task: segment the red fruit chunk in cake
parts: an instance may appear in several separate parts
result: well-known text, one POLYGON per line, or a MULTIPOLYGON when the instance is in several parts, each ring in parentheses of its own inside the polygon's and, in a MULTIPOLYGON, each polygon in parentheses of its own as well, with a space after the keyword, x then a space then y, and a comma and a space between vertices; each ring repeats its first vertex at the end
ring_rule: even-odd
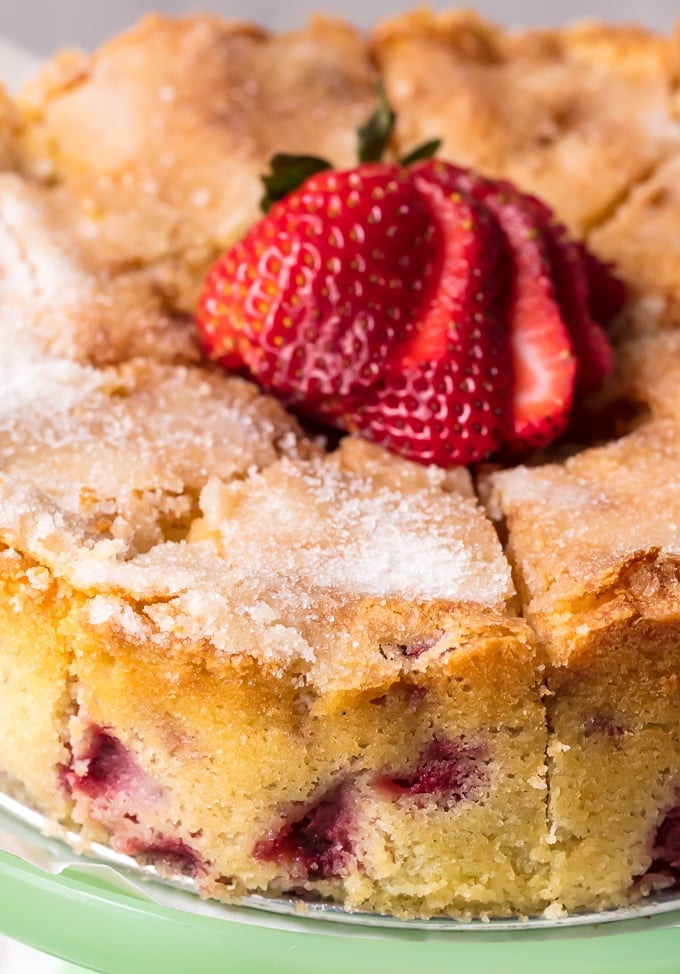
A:
POLYGON ((285 823, 274 837, 260 840, 256 843, 253 854, 257 860, 278 862, 288 869, 292 878, 309 879, 330 879, 339 877, 347 864, 349 856, 353 854, 352 831, 353 819, 351 807, 351 790, 347 784, 342 783, 332 787, 299 817, 285 823))
POLYGON ((106 800, 118 792, 135 792, 132 799, 137 803, 142 796, 140 791, 146 791, 151 799, 159 794, 150 784, 144 780, 132 756, 119 740, 100 728, 91 728, 88 741, 65 775, 66 782, 72 793, 79 792, 93 800, 101 799, 106 800), (78 770, 74 770, 77 763, 78 770))
POLYGON ((433 647, 439 639, 435 638, 430 640, 426 640, 409 645, 402 644, 398 646, 399 651, 403 653, 403 655, 409 658, 416 659, 433 647))
POLYGON ((431 797, 440 807, 450 807, 465 798, 478 794, 488 779, 484 765, 485 749, 477 745, 471 745, 464 740, 453 740, 436 736, 420 754, 415 769, 401 774, 393 771, 377 777, 374 783, 396 797, 407 796, 411 797, 422 796, 431 797))
POLYGON ((586 737, 596 734, 612 738, 617 738, 622 736, 629 732, 625 727, 615 721, 612 715, 603 713, 585 719, 583 726, 583 732, 586 737))
POLYGON ((195 876, 205 869, 206 865, 185 838, 175 834, 181 826, 169 819, 167 812, 167 798, 161 786, 142 768, 134 755, 120 740, 101 727, 76 718, 72 735, 73 758, 70 767, 64 769, 61 779, 75 803, 73 813, 75 821, 89 825, 90 835, 96 835, 96 829, 104 825, 109 840, 116 850, 176 873, 195 876))
POLYGON ((181 839, 173 839, 160 835, 147 844, 143 842, 130 842, 120 850, 129 855, 136 856, 143 860, 147 860, 156 866, 172 874, 178 874, 196 877, 207 869, 206 865, 189 845, 181 839))
POLYGON ((680 806, 676 805, 666 813, 655 834, 652 850, 653 861, 649 871, 655 873, 670 870, 676 883, 680 878, 680 806))

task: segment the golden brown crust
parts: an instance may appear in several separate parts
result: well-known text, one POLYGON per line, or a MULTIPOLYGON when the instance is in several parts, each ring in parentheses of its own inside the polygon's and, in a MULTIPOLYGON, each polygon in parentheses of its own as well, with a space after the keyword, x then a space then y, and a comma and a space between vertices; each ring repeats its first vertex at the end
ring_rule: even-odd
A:
POLYGON ((169 296, 161 286, 152 267, 112 263, 102 251, 96 225, 80 211, 72 195, 66 191, 34 185, 16 173, 0 173, 0 337, 6 348, 31 347, 35 353, 67 357, 79 362, 101 366, 143 356, 162 361, 198 362, 202 358, 191 318, 174 310, 169 296))
POLYGON ((443 157, 510 179, 549 202, 572 230, 580 231, 601 220, 618 198, 671 148, 678 145, 680 132, 672 110, 672 85, 677 69, 673 42, 638 28, 584 23, 560 31, 508 34, 464 11, 437 15, 420 11, 380 25, 374 35, 374 49, 387 92, 398 113, 397 141, 401 152, 428 138, 443 138, 443 157))
MULTIPOLYGON (((494 516, 505 521, 509 536, 507 550, 514 567, 526 616, 559 656, 570 649, 569 631, 579 624, 579 614, 610 600, 630 580, 633 590, 642 591, 636 580, 651 561, 661 570, 680 562, 680 484, 676 476, 680 463, 680 428, 671 420, 658 420, 646 423, 621 440, 576 454, 564 463, 530 468, 522 467, 492 475, 490 508, 494 516)), ((664 611, 659 584, 657 605, 653 599, 634 609, 639 614, 651 616, 664 611)))
POLYGON ((67 818, 70 804, 61 789, 55 786, 58 769, 69 760, 66 723, 72 709, 69 674, 70 652, 67 642, 60 634, 60 626, 67 608, 61 587, 44 568, 0 543, 0 630, 2 637, 0 656, 0 767, 3 773, 21 785, 31 802, 53 819, 67 818), (22 620, 21 625, 16 625, 19 613, 22 620))
POLYGON ((356 162, 356 128, 366 120, 375 103, 374 72, 361 36, 345 24, 319 19, 302 31, 278 37, 248 25, 224 23, 216 18, 195 17, 173 20, 155 15, 89 57, 67 55, 49 66, 22 96, 26 164, 37 176, 68 185, 98 233, 97 249, 107 263, 156 264, 156 279, 178 305, 190 311, 207 263, 242 234, 257 217, 261 190, 260 178, 275 151, 311 153, 325 157, 340 167, 356 162))
POLYGON ((590 235, 589 242, 596 253, 605 259, 614 262, 632 290, 633 306, 628 309, 623 327, 628 334, 642 333, 663 328, 680 327, 680 250, 677 245, 678 227, 680 220, 680 154, 674 154, 641 183, 636 185, 606 221, 590 235))

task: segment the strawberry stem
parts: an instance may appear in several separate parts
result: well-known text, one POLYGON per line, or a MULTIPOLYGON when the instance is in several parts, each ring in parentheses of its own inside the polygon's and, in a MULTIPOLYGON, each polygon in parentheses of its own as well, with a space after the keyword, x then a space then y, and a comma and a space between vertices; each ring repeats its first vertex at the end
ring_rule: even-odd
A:
POLYGON ((376 87, 379 100, 379 106, 373 113, 365 124, 358 129, 358 155, 360 163, 375 162, 381 161, 390 141, 396 120, 396 114, 388 101, 382 84, 379 82, 376 87))
POLYGON ((408 166, 420 161, 427 160, 433 158, 441 147, 442 139, 433 139, 421 144, 399 159, 401 166, 408 166))
POLYGON ((263 212, 267 213, 275 202, 281 199, 299 187, 306 179, 319 172, 333 168, 330 162, 319 157, 280 153, 273 156, 270 163, 271 171, 261 177, 265 188, 265 193, 260 205, 263 212))
MULTIPOLYGON (((331 162, 316 156, 279 153, 273 156, 270 162, 270 171, 261 177, 265 191, 260 206, 263 213, 268 213, 273 204, 297 189, 312 175, 333 168, 331 162)), ((396 123, 396 114, 387 99, 383 86, 380 82, 376 86, 379 104, 366 123, 357 130, 359 163, 381 162, 389 143, 396 123)), ((441 146, 441 139, 433 139, 418 146, 400 160, 400 164, 404 166, 432 158, 441 146)))

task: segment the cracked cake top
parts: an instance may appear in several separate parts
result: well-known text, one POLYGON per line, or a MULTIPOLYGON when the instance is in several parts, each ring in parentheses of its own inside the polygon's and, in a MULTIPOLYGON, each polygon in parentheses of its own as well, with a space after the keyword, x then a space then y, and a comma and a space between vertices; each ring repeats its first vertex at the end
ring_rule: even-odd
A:
MULTIPOLYGON (((514 594, 509 568, 490 524, 475 504, 468 475, 422 471, 349 438, 337 453, 323 456, 279 406, 241 379, 221 377, 198 366, 153 363, 201 360, 189 313, 208 263, 256 219, 261 171, 275 150, 314 152, 344 167, 355 159, 355 130, 375 105, 376 63, 399 116, 392 149, 411 148, 420 137, 443 136, 445 153, 542 194, 571 226, 582 230, 608 220, 591 238, 610 254, 605 238, 645 196, 644 180, 671 172, 680 132, 676 116, 677 43, 636 29, 581 26, 560 32, 508 35, 468 15, 413 14, 377 28, 370 44, 349 27, 319 20, 305 31, 281 36, 200 16, 174 21, 154 16, 92 56, 66 54, 51 63, 21 97, 18 129, 14 107, 3 108, 8 146, 0 179, 0 332, 8 348, 1 422, 3 537, 85 591, 101 590, 91 623, 116 617, 131 636, 149 623, 157 638, 214 639, 226 649, 236 612, 234 590, 255 632, 280 633, 278 625, 297 633, 281 653, 306 658, 301 618, 328 599, 434 600, 512 614, 514 594), (156 604, 153 611, 134 612, 136 600, 156 604)), ((544 521, 559 562, 569 506, 616 511, 633 496, 626 456, 639 456, 644 469, 673 464, 672 428, 661 423, 597 454, 585 453, 565 465, 498 475, 503 508, 527 510, 529 549, 543 524, 546 495, 554 496, 556 519, 544 521)), ((583 540, 573 577, 590 577, 594 550, 583 540)), ((639 544, 651 546, 656 526, 638 516, 639 544)), ((614 544, 606 558, 627 557, 614 544)))
POLYGON ((405 149, 427 138, 443 137, 443 156, 510 180, 547 201, 574 232, 582 233, 603 219, 632 183, 642 178, 665 155, 680 148, 680 129, 675 91, 679 65, 677 37, 669 39, 637 27, 584 23, 554 31, 506 32, 468 12, 458 11, 436 15, 418 10, 378 26, 373 44, 387 93, 398 114, 398 141, 405 149))
POLYGON ((53 183, 67 185, 77 200, 91 237, 90 245, 104 263, 154 265, 156 282, 177 306, 191 312, 197 288, 208 265, 223 248, 241 236, 258 215, 261 174, 275 151, 314 153, 345 167, 355 160, 355 131, 375 106, 375 74, 364 39, 349 26, 317 18, 305 31, 278 36, 246 24, 231 24, 206 16, 173 20, 152 15, 93 55, 65 54, 54 60, 22 95, 24 160, 30 172, 53 183))

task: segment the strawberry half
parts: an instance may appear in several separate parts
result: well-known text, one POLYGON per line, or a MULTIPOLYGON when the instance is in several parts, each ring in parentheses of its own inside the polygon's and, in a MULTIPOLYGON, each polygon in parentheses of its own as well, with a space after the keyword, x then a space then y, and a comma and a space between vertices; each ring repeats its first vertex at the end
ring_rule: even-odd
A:
POLYGON ((504 234, 512 262, 506 312, 509 327, 513 381, 512 406, 512 429, 506 444, 515 451, 548 445, 566 428, 573 399, 576 366, 570 336, 553 284, 551 263, 540 223, 535 217, 530 200, 509 184, 487 180, 459 167, 438 161, 428 161, 414 168, 421 176, 452 189, 469 193, 488 208, 504 234))
POLYGON ((415 189, 405 172, 392 164, 368 164, 347 172, 323 171, 307 180, 301 188, 273 206, 266 217, 212 267, 197 311, 207 353, 228 368, 246 371, 266 388, 310 415, 328 419, 376 383, 387 361, 413 331, 434 282, 441 244, 427 203, 415 189))
POLYGON ((586 265, 582 252, 567 236, 565 228, 553 221, 544 225, 544 235, 552 268, 556 292, 572 341, 577 362, 577 391, 584 395, 599 390, 613 370, 613 351, 604 328, 592 317, 590 305, 590 291, 586 265))
POLYGON ((342 419, 346 428, 356 428, 373 440, 411 459, 443 466, 472 463, 496 450, 510 433, 511 372, 508 367, 509 337, 504 318, 496 309, 505 275, 506 259, 501 237, 489 213, 467 194, 450 190, 424 176, 414 175, 414 183, 431 205, 433 221, 443 244, 436 276, 437 283, 416 327, 397 348, 379 382, 342 419))

